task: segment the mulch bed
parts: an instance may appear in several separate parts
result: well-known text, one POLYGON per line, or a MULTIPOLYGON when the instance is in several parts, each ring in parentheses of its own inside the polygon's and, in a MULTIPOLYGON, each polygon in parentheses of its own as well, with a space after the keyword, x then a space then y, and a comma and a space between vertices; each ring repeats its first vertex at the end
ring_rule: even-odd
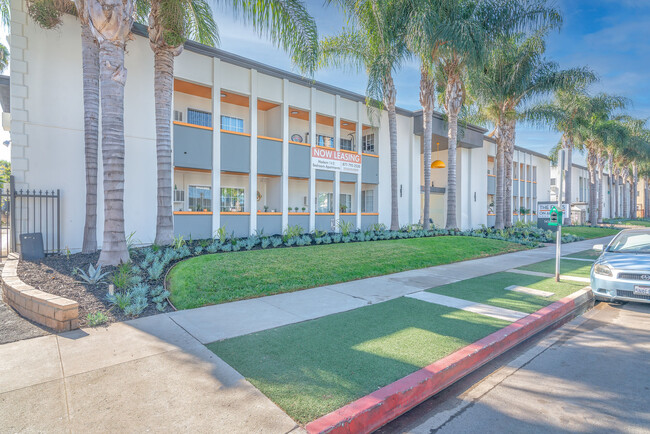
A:
MULTIPOLYGON (((18 275, 23 282, 45 292, 61 296, 79 302, 79 320, 82 327, 88 325, 87 314, 100 311, 105 313, 108 318, 108 323, 128 320, 133 318, 123 314, 117 307, 112 305, 106 298, 108 291, 108 286, 111 281, 111 275, 107 275, 101 283, 94 285, 88 284, 74 275, 73 271, 78 268, 87 272, 89 264, 95 265, 99 258, 99 252, 92 254, 51 255, 39 261, 29 261, 21 260, 18 267, 18 275)), ((155 308, 155 303, 151 303, 138 317, 142 317, 162 313, 155 308)), ((114 272, 117 267, 103 267, 101 272, 114 272)), ((137 264, 137 253, 133 252, 131 256, 137 264)), ((166 311, 172 311, 171 307, 167 306, 166 311)))

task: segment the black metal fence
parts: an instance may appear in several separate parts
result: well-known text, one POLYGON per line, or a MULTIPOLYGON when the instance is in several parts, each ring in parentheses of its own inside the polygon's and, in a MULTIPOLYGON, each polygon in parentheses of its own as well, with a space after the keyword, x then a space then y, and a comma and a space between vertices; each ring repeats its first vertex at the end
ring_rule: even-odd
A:
POLYGON ((5 257, 9 252, 19 252, 20 235, 25 234, 42 233, 43 245, 45 253, 53 253, 60 252, 60 211, 60 190, 31 190, 15 189, 13 175, 10 179, 9 188, 1 188, 0 193, 0 255, 5 257))

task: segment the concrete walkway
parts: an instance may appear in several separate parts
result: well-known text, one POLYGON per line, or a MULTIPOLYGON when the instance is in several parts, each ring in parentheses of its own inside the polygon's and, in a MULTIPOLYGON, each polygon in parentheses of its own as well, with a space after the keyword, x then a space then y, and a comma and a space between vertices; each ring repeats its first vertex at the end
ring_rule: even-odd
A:
MULTIPOLYGON (((94 430, 115 432, 170 431, 219 432, 300 432, 301 428, 281 410, 233 369, 204 347, 204 343, 307 320, 380 302, 448 283, 492 273, 549 259, 555 254, 554 246, 390 275, 273 296, 142 318, 101 328, 79 330, 0 345, 0 432, 84 432, 94 430)), ((588 249, 602 239, 563 245, 564 255, 588 249)))

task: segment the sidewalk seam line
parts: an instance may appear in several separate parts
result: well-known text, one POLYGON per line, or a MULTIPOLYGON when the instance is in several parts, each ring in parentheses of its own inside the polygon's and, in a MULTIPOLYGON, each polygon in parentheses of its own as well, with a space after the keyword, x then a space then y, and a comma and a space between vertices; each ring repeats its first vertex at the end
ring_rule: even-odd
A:
POLYGON ((59 336, 55 334, 55 339, 56 343, 62 377, 64 389, 65 401, 66 411, 68 426, 68 432, 73 432, 70 426, 71 422, 70 413, 70 406, 68 394, 67 380, 64 368, 59 342, 59 336))

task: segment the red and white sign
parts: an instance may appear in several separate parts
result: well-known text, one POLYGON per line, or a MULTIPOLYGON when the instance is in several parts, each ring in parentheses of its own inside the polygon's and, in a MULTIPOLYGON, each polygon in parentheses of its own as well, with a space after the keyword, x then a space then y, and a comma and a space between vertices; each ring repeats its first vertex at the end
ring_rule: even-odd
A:
POLYGON ((356 153, 342 151, 338 151, 334 149, 319 147, 312 147, 312 166, 316 169, 322 170, 346 172, 360 174, 361 172, 361 155, 356 153))

